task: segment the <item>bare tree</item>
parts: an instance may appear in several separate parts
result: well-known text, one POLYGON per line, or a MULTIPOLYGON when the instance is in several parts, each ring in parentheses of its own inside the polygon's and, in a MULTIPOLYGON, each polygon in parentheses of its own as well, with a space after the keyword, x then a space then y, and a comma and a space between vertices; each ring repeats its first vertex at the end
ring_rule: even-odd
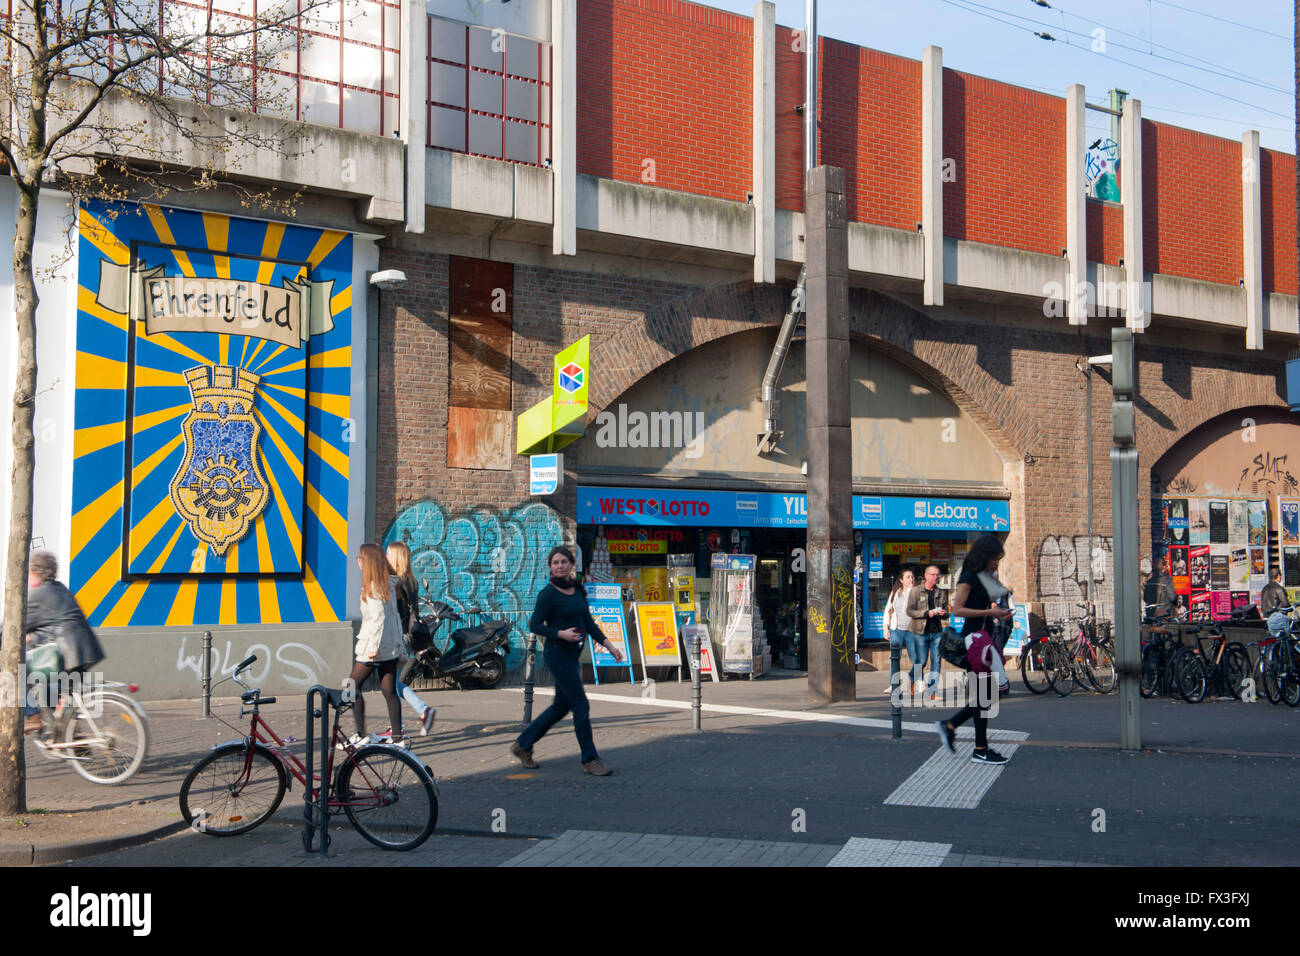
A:
POLYGON ((291 212, 297 196, 239 180, 240 165, 257 150, 292 151, 301 129, 290 106, 290 82, 304 29, 320 29, 326 12, 336 31, 344 12, 338 0, 55 0, 0 0, 0 160, 18 192, 13 258, 17 347, 12 416, 13 465, 9 531, 4 574, 4 616, 0 663, 0 816, 26 810, 20 667, 23 659, 35 464, 33 425, 37 378, 36 343, 39 291, 33 256, 42 191, 53 187, 81 199, 152 199, 183 189, 237 189, 246 205, 291 212))

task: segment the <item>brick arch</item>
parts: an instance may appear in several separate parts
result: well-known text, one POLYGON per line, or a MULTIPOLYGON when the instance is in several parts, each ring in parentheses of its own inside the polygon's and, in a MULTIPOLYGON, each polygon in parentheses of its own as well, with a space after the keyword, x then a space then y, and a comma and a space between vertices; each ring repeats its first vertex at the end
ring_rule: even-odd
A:
POLYGON ((1235 383, 1231 394, 1210 390, 1203 390, 1198 394, 1196 403, 1184 403, 1172 429, 1161 428, 1145 416, 1139 415, 1138 446, 1153 461, 1147 473, 1156 474, 1163 458, 1181 442, 1202 427, 1222 417, 1233 414, 1249 417, 1250 411, 1263 409, 1287 411, 1288 405, 1277 395, 1275 382, 1264 378, 1243 376, 1244 381, 1235 383))
MULTIPOLYGON (((645 316, 645 335, 616 337, 597 343, 591 360, 598 372, 590 398, 591 419, 648 374, 693 349, 737 333, 780 324, 789 302, 790 287, 743 281, 702 290, 645 316)), ((1005 461, 1017 460, 1022 452, 1003 423, 994 417, 972 390, 962 386, 973 366, 962 354, 943 347, 944 342, 924 342, 918 355, 917 332, 934 328, 932 320, 898 300, 869 290, 850 290, 850 337, 903 365, 939 389, 976 422, 1005 461)))

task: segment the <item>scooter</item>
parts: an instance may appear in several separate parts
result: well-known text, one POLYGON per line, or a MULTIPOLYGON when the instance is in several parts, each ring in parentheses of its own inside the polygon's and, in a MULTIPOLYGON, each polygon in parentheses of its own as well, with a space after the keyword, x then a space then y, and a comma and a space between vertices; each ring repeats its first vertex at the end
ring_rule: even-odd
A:
POLYGON ((410 684, 414 678, 452 678, 464 689, 476 687, 487 689, 495 688, 504 677, 506 669, 505 656, 509 649, 508 638, 513 622, 504 619, 488 621, 476 626, 455 629, 451 635, 451 646, 445 651, 439 650, 434 639, 443 621, 462 621, 461 616, 446 602, 423 599, 430 613, 417 619, 411 630, 409 646, 412 658, 402 677, 402 683, 410 684))

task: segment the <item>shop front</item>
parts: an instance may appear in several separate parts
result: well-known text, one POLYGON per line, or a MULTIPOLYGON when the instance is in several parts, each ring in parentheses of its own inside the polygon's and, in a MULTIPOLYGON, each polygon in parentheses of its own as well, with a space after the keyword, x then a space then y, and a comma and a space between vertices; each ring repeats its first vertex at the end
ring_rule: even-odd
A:
MULTIPOLYGON (((638 601, 671 600, 674 568, 690 567, 695 577, 695 615, 700 622, 737 615, 733 593, 717 594, 719 556, 736 556, 753 571, 747 609, 752 621, 754 656, 788 668, 805 668, 806 499, 803 493, 580 485, 577 492, 578 542, 585 556, 587 580, 618 582, 638 601)), ((883 639, 883 608, 896 577, 910 567, 919 573, 927 563, 939 564, 944 588, 966 552, 969 542, 982 533, 1009 531, 1009 508, 1007 500, 959 498, 853 495, 852 504, 855 547, 859 555, 857 609, 859 641, 883 639)))

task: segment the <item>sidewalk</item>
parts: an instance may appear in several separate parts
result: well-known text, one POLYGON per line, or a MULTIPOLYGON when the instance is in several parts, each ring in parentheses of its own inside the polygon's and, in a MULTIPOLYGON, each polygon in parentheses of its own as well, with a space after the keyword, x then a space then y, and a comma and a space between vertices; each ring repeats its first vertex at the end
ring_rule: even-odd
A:
MULTIPOLYGON (((615 775, 601 780, 582 773, 570 721, 561 722, 535 749, 541 768, 528 772, 507 755, 523 706, 519 690, 427 692, 440 714, 433 733, 412 747, 438 774, 441 807, 437 831, 425 847, 406 855, 373 850, 340 819, 330 863, 433 865, 554 864, 573 857, 594 866, 638 859, 722 866, 722 857, 767 865, 822 863, 861 851, 864 860, 921 859, 929 846, 944 846, 942 865, 1029 863, 1163 865, 1291 863, 1294 819, 1288 808, 1300 776, 1297 710, 1260 703, 1143 701, 1143 724, 1157 748, 1132 754, 1118 751, 1118 696, 1033 697, 1021 690, 1005 702, 993 725, 993 746, 1015 754, 1004 769, 969 765, 969 726, 954 758, 940 752, 932 723, 942 711, 908 708, 903 741, 889 739, 886 674, 861 674, 858 703, 823 705, 807 700, 807 680, 792 676, 704 685, 703 734, 691 731, 688 683, 656 682, 651 700, 641 685, 590 685, 596 742, 615 775), (672 840, 667 852, 645 857, 639 848, 672 840)), ((151 753, 142 770, 122 788, 99 788, 29 752, 29 806, 61 810, 109 807, 123 817, 180 820, 175 795, 188 769, 212 743, 241 736, 216 720, 199 720, 196 700, 150 704, 151 753)), ((301 790, 295 784, 274 820, 248 836, 222 840, 190 833, 87 860, 90 865, 320 865, 301 850, 301 790)), ((280 697, 264 714, 280 734, 304 738, 304 698, 280 697)), ((238 701, 214 702, 214 712, 237 724, 238 701)), ((550 704, 539 688, 534 713, 550 704)))

